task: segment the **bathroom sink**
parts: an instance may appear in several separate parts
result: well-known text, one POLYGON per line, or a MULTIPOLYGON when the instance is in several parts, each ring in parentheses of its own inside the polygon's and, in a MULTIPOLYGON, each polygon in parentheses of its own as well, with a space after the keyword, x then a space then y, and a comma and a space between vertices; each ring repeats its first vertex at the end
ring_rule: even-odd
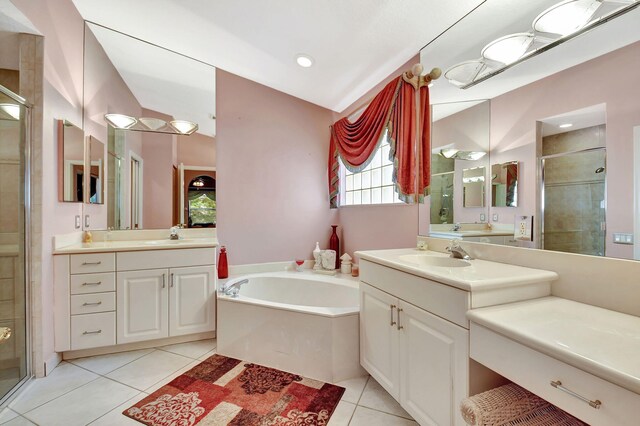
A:
POLYGON ((444 257, 428 255, 403 255, 399 256, 399 260, 409 263, 416 264, 422 266, 431 266, 452 268, 453 267, 466 267, 471 266, 470 262, 465 260, 448 257, 444 257))

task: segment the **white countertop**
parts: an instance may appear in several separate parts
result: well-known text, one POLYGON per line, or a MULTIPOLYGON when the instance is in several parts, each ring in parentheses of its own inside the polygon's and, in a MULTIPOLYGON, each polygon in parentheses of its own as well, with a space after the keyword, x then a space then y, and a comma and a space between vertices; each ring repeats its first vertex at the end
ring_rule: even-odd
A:
POLYGON ((471 310, 466 314, 469 320, 483 326, 554 358, 632 391, 640 394, 640 317, 633 316, 556 297, 546 297, 527 301, 471 310))
POLYGON ((172 240, 168 239, 148 240, 118 240, 106 242, 102 241, 89 243, 77 243, 68 245, 63 247, 59 247, 54 250, 53 254, 70 254, 87 253, 110 252, 156 250, 196 248, 212 248, 219 245, 217 238, 188 238, 177 240, 172 240))
POLYGON ((554 272, 476 259, 468 261, 471 266, 463 267, 429 266, 416 264, 402 259, 407 256, 431 256, 448 258, 449 254, 431 251, 423 251, 416 249, 394 249, 390 250, 359 251, 354 254, 362 259, 415 275, 453 286, 468 291, 480 291, 553 281, 559 276, 554 272))
POLYGON ((514 235, 513 231, 509 231, 492 229, 486 229, 484 230, 477 230, 457 231, 435 230, 429 232, 429 236, 433 237, 448 238, 480 237, 485 236, 512 236, 514 235))

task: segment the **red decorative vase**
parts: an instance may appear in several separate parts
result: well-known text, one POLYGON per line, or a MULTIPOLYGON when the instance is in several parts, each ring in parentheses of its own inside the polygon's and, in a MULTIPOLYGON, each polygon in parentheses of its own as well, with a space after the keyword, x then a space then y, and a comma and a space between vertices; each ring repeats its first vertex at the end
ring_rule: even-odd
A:
POLYGON ((220 252, 218 262, 218 277, 219 279, 228 278, 228 265, 226 247, 222 246, 220 250, 220 252))
POLYGON ((337 227, 337 225, 331 225, 332 227, 332 233, 330 238, 329 247, 330 250, 334 250, 336 253, 335 269, 339 269, 340 265, 339 239, 336 231, 337 227))

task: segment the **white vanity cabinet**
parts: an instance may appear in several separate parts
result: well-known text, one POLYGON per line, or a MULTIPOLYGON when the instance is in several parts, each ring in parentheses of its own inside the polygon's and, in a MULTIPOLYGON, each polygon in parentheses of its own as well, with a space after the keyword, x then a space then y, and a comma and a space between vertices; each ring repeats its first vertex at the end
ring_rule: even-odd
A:
POLYGON ((401 405, 420 425, 465 425, 458 411, 459 402, 468 395, 468 329, 452 321, 467 323, 464 317, 469 303, 469 293, 366 261, 361 261, 360 310, 360 338, 361 364, 401 405), (412 287, 419 291, 418 297, 411 299, 417 306, 404 300, 406 287, 412 287), (440 315, 452 314, 443 318, 427 310, 431 306, 440 315))
POLYGON ((62 352, 210 332, 215 331, 216 249, 212 248, 195 248, 89 253, 58 254, 54 258, 55 280, 55 351, 62 352))

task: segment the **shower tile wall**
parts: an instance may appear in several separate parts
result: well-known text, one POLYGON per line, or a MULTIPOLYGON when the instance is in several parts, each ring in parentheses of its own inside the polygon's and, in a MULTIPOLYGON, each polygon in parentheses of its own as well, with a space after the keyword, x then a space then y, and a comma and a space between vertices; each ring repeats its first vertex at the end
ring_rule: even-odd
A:
MULTIPOLYGON (((564 156, 545 160, 544 248, 550 250, 604 256, 604 233, 601 228, 601 222, 604 222, 604 210, 601 202, 604 198, 606 173, 595 173, 596 169, 604 166, 604 150, 564 156)), ((564 133, 543 138, 543 155, 557 154, 591 148, 605 146, 605 126, 601 125, 564 133)))
POLYGON ((454 223, 453 199, 454 173, 455 161, 452 159, 447 159, 439 155, 432 155, 431 169, 432 177, 430 188, 430 224, 454 223))

